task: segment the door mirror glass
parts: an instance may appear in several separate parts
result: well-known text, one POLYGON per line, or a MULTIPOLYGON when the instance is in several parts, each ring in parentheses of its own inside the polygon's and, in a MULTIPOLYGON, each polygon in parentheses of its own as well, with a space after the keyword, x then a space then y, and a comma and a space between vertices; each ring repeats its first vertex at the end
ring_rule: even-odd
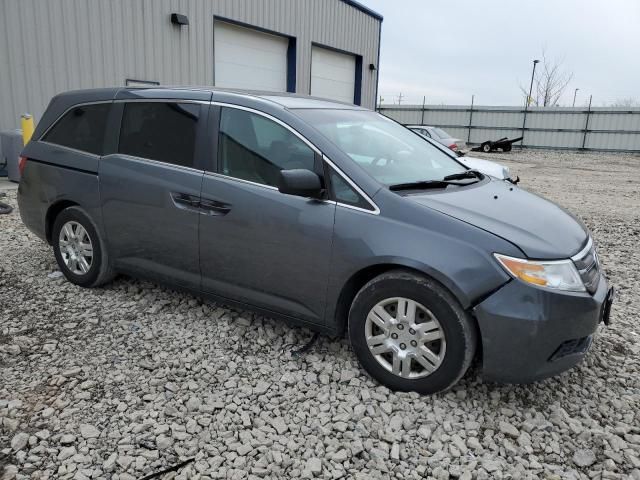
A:
POLYGON ((288 170, 281 170, 279 177, 279 190, 281 193, 309 198, 321 198, 323 194, 322 182, 319 176, 310 170, 304 169, 292 169, 288 170))

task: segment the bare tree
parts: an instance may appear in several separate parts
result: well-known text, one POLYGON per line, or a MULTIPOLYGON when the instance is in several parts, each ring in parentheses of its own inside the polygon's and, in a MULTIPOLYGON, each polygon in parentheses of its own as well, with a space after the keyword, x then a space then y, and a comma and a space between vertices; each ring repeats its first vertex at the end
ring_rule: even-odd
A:
POLYGON ((527 98, 529 93, 527 89, 521 85, 520 88, 525 98, 529 105, 542 106, 558 106, 561 98, 566 88, 573 78, 573 73, 563 70, 563 62, 548 58, 545 50, 542 51, 542 60, 536 72, 533 84, 533 89, 530 100, 527 98))
POLYGON ((611 107, 640 107, 640 100, 632 97, 627 97, 629 98, 624 98, 618 99, 610 104, 611 107))

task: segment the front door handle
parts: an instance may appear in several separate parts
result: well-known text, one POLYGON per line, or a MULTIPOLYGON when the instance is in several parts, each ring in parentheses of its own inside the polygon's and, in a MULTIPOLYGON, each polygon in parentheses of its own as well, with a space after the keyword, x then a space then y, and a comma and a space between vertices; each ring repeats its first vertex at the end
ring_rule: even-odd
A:
POLYGON ((179 192, 171 192, 171 197, 173 202, 176 207, 182 209, 195 211, 199 211, 200 198, 197 196, 179 192))
POLYGON ((201 213, 208 215, 217 215, 215 216, 225 215, 231 211, 231 205, 226 203, 214 200, 208 199, 200 199, 200 207, 201 213))

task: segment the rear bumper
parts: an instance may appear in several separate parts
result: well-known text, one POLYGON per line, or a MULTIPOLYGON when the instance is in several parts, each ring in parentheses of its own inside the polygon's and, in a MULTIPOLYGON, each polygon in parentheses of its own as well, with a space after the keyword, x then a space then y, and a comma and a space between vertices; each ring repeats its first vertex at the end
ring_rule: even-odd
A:
POLYGON ((511 281, 473 309, 478 322, 482 340, 482 375, 489 380, 511 383, 527 383, 554 375, 573 367, 583 359, 591 344, 595 330, 605 314, 609 288, 605 278, 601 277, 597 291, 592 295, 585 293, 557 293, 529 286, 519 281, 511 281))

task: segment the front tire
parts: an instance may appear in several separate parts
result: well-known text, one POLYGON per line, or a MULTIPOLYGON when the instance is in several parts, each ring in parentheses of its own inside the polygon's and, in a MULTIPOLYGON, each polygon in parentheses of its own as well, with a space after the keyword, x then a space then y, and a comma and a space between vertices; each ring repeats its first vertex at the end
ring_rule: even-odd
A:
POLYGON ((54 222, 52 232, 52 241, 55 257, 59 267, 66 278, 71 282, 82 287, 96 287, 109 281, 115 276, 110 264, 104 242, 99 236, 96 226, 86 212, 79 207, 74 206, 65 209, 59 213, 54 222))
POLYGON ((351 345, 362 367, 375 379, 392 390, 413 391, 424 394, 430 394, 446 390, 453 386, 467 371, 475 355, 477 336, 474 324, 452 294, 432 279, 409 271, 395 270, 381 275, 368 282, 355 297, 349 314, 348 327, 351 345))

